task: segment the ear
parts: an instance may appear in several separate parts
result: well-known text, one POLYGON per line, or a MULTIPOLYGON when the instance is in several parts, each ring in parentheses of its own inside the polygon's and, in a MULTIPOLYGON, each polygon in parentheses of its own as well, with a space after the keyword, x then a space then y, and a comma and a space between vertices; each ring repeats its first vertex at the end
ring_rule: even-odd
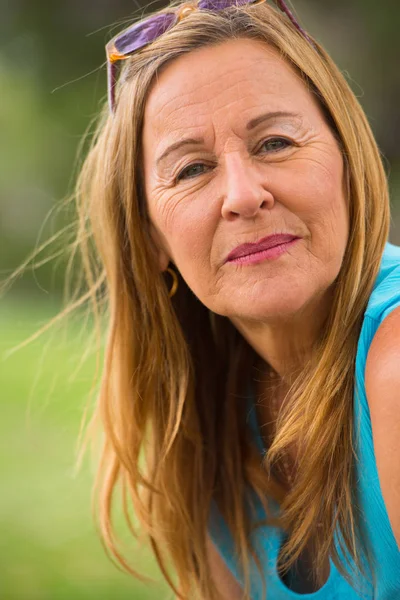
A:
POLYGON ((163 235, 157 230, 153 223, 150 223, 150 235, 152 239, 156 253, 158 257, 158 260, 160 271, 165 271, 168 267, 171 260, 170 256, 166 250, 166 242, 163 235))

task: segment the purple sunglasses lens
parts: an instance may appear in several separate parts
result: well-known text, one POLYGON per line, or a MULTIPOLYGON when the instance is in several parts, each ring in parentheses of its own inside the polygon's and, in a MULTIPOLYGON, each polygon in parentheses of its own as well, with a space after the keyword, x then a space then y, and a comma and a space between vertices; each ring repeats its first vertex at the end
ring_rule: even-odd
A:
POLYGON ((201 0, 198 4, 198 8, 205 10, 222 10, 229 7, 234 6, 241 6, 255 2, 257 0, 201 0))
MULTIPOLYGON (((176 23, 178 19, 177 13, 172 11, 151 17, 144 21, 136 24, 110 42, 119 55, 108 61, 108 84, 109 104, 112 113, 115 105, 115 96, 116 68, 114 62, 143 47, 152 42, 162 35, 176 23)), ((259 0, 199 0, 196 7, 201 10, 218 11, 235 6, 239 7, 255 3, 259 0)), ((307 33, 303 30, 286 4, 285 0, 274 0, 276 5, 286 14, 297 29, 314 47, 316 47, 307 33)))
POLYGON ((177 18, 176 14, 172 12, 170 13, 165 13, 152 17, 145 22, 139 23, 134 26, 116 38, 114 43, 117 51, 121 54, 126 55, 142 47, 158 38, 164 33, 176 22, 177 18))

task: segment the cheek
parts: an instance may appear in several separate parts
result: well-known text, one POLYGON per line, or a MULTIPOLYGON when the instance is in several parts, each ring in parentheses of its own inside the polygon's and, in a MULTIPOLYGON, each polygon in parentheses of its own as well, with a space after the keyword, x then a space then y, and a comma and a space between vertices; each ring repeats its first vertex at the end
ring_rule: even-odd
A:
POLYGON ((331 181, 329 185, 326 186, 325 193, 321 195, 321 201, 318 213, 321 231, 326 237, 325 244, 331 246, 338 251, 343 250, 347 243, 348 231, 348 215, 347 200, 343 191, 343 180, 337 177, 331 181))
POLYGON ((166 192, 158 193, 157 191, 152 194, 151 200, 149 203, 149 210, 151 218, 156 222, 159 228, 167 238, 173 237, 174 232, 181 208, 181 199, 177 196, 172 196, 166 192))
POLYGON ((311 235, 322 244, 335 242, 340 246, 347 241, 348 227, 348 210, 344 184, 342 159, 341 157, 331 157, 330 164, 325 165, 320 161, 310 167, 308 173, 303 172, 303 177, 297 179, 297 189, 298 209, 297 213, 309 227, 311 235))
POLYGON ((311 227, 311 253, 316 256, 324 274, 323 278, 328 283, 332 282, 336 278, 340 271, 348 239, 348 220, 346 202, 342 195, 331 196, 331 201, 329 205, 325 204, 315 217, 311 227))
POLYGON ((203 272, 209 274, 214 235, 214 230, 212 221, 210 215, 206 215, 204 210, 200 212, 188 211, 182 211, 181 218, 177 220, 175 230, 174 236, 176 251, 176 259, 181 265, 182 274, 190 277, 192 273, 199 275, 203 272))
POLYGON ((162 194, 153 205, 151 215, 154 221, 166 240, 170 250, 172 259, 184 276, 184 271, 201 269, 210 264, 210 257, 217 220, 217 216, 210 211, 206 201, 202 201, 201 197, 192 200, 191 194, 183 192, 173 194, 162 194))

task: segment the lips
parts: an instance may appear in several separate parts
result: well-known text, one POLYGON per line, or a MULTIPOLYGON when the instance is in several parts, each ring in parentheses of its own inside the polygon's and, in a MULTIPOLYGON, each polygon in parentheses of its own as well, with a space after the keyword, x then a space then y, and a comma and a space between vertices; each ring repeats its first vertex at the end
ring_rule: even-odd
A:
POLYGON ((227 257, 225 262, 226 262, 245 256, 270 249, 271 248, 291 241, 299 237, 292 234, 276 234, 261 239, 255 243, 247 243, 239 246, 234 249, 227 257))

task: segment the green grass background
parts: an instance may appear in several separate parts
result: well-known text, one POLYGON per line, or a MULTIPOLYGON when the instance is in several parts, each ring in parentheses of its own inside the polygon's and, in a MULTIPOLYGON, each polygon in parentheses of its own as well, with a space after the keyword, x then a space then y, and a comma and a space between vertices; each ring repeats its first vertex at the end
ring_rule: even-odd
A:
POLYGON ((0 512, 0 600, 106 600, 110 599, 150 600, 172 598, 172 594, 162 582, 149 552, 135 546, 129 555, 136 569, 158 579, 156 584, 144 584, 119 571, 107 558, 97 535, 91 514, 91 486, 94 475, 89 456, 85 459, 80 473, 75 473, 76 443, 94 372, 95 356, 89 356, 79 369, 80 358, 85 347, 88 333, 78 319, 69 325, 66 336, 58 328, 12 354, 8 352, 43 325, 56 312, 54 307, 37 304, 29 298, 2 302, 0 312, 1 380, 0 456, 1 478, 0 512))

